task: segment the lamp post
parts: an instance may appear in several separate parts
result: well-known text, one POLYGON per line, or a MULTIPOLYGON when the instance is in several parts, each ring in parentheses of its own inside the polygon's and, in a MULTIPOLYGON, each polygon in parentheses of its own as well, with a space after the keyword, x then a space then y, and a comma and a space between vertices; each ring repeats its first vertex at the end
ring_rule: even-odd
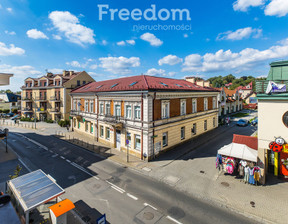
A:
POLYGON ((36 110, 37 106, 36 99, 36 94, 34 91, 34 97, 35 101, 34 99, 35 105, 35 109, 34 118, 35 130, 36 128, 36 119, 37 121, 36 110))

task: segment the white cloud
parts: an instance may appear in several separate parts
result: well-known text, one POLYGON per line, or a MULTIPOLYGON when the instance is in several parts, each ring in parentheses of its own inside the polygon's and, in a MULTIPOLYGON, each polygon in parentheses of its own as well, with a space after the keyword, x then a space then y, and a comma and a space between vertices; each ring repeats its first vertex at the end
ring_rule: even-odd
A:
POLYGON ((164 57, 159 60, 158 63, 160 66, 164 64, 173 65, 177 64, 182 62, 183 60, 175 55, 168 55, 164 57))
POLYGON ((110 72, 114 74, 127 74, 131 72, 131 68, 140 66, 140 58, 138 57, 132 57, 128 58, 122 56, 118 57, 105 57, 99 58, 101 64, 98 66, 104 68, 104 70, 110 72))
POLYGON ((16 32, 12 31, 8 32, 10 31, 5 30, 5 32, 4 30, 5 34, 10 35, 16 35, 16 32))
POLYGON ((90 64, 90 69, 96 70, 95 69, 99 66, 96 64, 92 64, 91 66, 90 64))
POLYGON ((188 34, 184 34, 184 36, 183 34, 184 38, 188 38, 188 34))
POLYGON ((63 38, 59 35, 52 34, 53 38, 53 39, 60 40, 63 38))
POLYGON ((233 9, 236 11, 242 11, 244 12, 248 10, 248 8, 253 7, 261 6, 264 5, 265 1, 266 0, 238 0, 233 3, 233 9))
POLYGON ((95 44, 95 40, 94 37, 95 35, 93 30, 80 24, 79 19, 74 15, 67 11, 54 11, 49 14, 49 18, 52 22, 55 28, 57 28, 60 33, 61 31, 70 42, 75 43, 81 46, 83 46, 86 44, 95 44))
POLYGON ((13 9, 11 8, 6 8, 6 10, 10 13, 14 12, 13 11, 13 9))
POLYGON ((63 73, 63 69, 55 68, 51 69, 48 69, 48 71, 53 73, 54 74, 62 74, 63 73))
POLYGON ((163 43, 163 41, 162 41, 155 36, 154 34, 149 33, 145 33, 139 37, 141 38, 141 39, 150 43, 151 46, 161 46, 163 43))
POLYGON ((39 31, 36 29, 31 29, 26 32, 26 33, 29 38, 36 39, 49 39, 43 32, 39 31))
POLYGON ((135 40, 126 40, 126 43, 131 45, 135 45, 135 40))
POLYGON ((127 41, 122 41, 115 43, 119 46, 126 46, 126 44, 131 45, 135 45, 135 41, 133 40, 125 40, 127 41))
POLYGON ((288 13, 288 1, 286 0, 271 0, 271 2, 266 6, 265 11, 265 15, 274 16, 282 17, 287 15, 288 13))
POLYGON ((102 40, 102 45, 106 46, 108 43, 106 40, 102 40))
POLYGON ((166 70, 160 69, 150 68, 152 69, 147 70, 146 74, 145 72, 146 75, 155 76, 166 76, 165 71, 166 70))
POLYGON ((25 54, 25 50, 21 48, 17 47, 14 46, 16 45, 10 44, 8 47, 5 43, 1 42, 0 43, 0 56, 4 56, 17 55, 21 55, 25 54))
POLYGON ((215 39, 220 40, 241 40, 245 38, 248 38, 252 36, 254 38, 258 38, 262 36, 262 29, 252 29, 251 27, 247 27, 245 28, 239 29, 233 32, 234 31, 229 31, 222 33, 218 34, 217 38, 215 39))
POLYGON ((125 41, 122 41, 115 43, 119 46, 125 46, 126 45, 125 41))
POLYGON ((233 53, 231 50, 223 51, 222 49, 216 52, 215 54, 211 53, 206 53, 204 56, 193 54, 186 57, 184 62, 182 72, 205 72, 228 71, 234 70, 239 71, 244 71, 252 68, 258 65, 267 60, 272 60, 288 57, 288 38, 280 43, 282 44, 273 46, 265 50, 260 51, 256 49, 250 48, 246 48, 241 51, 237 53, 233 53))
POLYGON ((73 61, 71 62, 66 62, 66 65, 71 66, 77 68, 85 68, 87 66, 87 62, 86 64, 81 64, 77 61, 73 61))

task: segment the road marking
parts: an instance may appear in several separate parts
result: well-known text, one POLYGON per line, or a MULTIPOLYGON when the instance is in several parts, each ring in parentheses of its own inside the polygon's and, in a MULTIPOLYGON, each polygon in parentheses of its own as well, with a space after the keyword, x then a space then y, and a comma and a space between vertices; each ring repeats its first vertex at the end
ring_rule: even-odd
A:
POLYGON ((65 160, 69 163, 71 163, 71 161, 67 159, 65 160))
POLYGON ((113 186, 110 187, 117 191, 123 194, 124 192, 117 188, 113 186))
POLYGON ((65 157, 61 156, 60 157, 60 158, 65 159, 65 157))
POLYGON ((16 154, 18 157, 18 159, 29 172, 33 172, 32 171, 22 160, 19 156, 20 155, 16 154))
POLYGON ((107 183, 117 188, 121 191, 125 192, 125 190, 121 188, 116 185, 115 185, 112 183, 106 180, 107 183))
POLYGON ((128 193, 127 192, 127 196, 135 200, 138 200, 138 198, 128 193))
POLYGON ((58 154, 55 154, 50 157, 53 157, 54 158, 58 156, 58 154))
POLYGON ((16 142, 16 140, 14 139, 11 141, 16 142))
POLYGON ((52 153, 54 152, 52 150, 48 150, 52 153))
POLYGON ((70 164, 77 168, 86 173, 92 177, 97 180, 99 180, 99 178, 93 175, 84 168, 81 166, 73 162, 70 163, 70 164))
POLYGON ((47 147, 43 145, 38 142, 34 141, 34 140, 29 138, 24 135, 17 133, 13 133, 16 135, 23 137, 29 141, 33 143, 46 150, 47 152, 48 150, 48 148, 47 147))
POLYGON ((166 216, 166 218, 178 224, 182 224, 182 223, 175 219, 170 216, 166 216))
POLYGON ((151 205, 147 203, 144 203, 144 206, 148 206, 157 211, 157 208, 156 208, 151 205))

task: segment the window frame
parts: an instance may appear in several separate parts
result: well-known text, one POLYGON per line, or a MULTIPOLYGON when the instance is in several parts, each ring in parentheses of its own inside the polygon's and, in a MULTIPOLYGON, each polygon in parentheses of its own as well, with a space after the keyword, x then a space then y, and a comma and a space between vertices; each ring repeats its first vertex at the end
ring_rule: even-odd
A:
POLYGON ((130 105, 125 105, 125 118, 130 119, 132 119, 132 106, 130 105), (129 111, 131 113, 128 113, 128 108, 130 108, 129 111), (128 116, 129 115, 131 116, 128 116))
POLYGON ((208 129, 208 125, 207 120, 204 120, 204 131, 207 131, 208 129))
POLYGON ((106 127, 106 140, 110 140, 111 136, 110 129, 110 127, 106 127), (108 134, 109 132, 109 136, 108 138, 108 134))
POLYGON ((185 126, 183 127, 181 127, 180 134, 180 136, 181 140, 185 139, 185 126))
POLYGON ((207 111, 208 109, 208 98, 204 98, 204 111, 207 111))
POLYGON ((197 113, 197 98, 193 98, 195 99, 192 99, 192 113, 197 113), (194 106, 194 102, 195 104, 195 109, 194 106))
POLYGON ((88 113, 89 111, 89 104, 88 100, 85 100, 85 106, 84 111, 88 113))
POLYGON ((89 112, 91 113, 94 113, 94 100, 90 100, 90 107, 89 110, 90 108, 89 112))
POLYGON ((181 116, 186 115, 186 100, 184 99, 183 98, 180 102, 180 114, 181 116), (183 109, 182 107, 183 105, 183 109))
POLYGON ((191 131, 192 135, 196 135, 197 133, 197 123, 193 123, 191 131))
POLYGON ((109 103, 105 103, 105 115, 111 115, 111 111, 110 102, 109 103), (108 110, 108 108, 109 108, 109 109, 108 110))
POLYGON ((104 114, 104 103, 100 103, 99 108, 99 114, 102 115, 104 114))
POLYGON ((168 145, 168 132, 164 132, 163 134, 162 132, 162 145, 163 147, 167 147, 168 145), (166 136, 166 142, 164 145, 164 136, 166 136))
POLYGON ((104 126, 102 125, 100 125, 100 137, 103 138, 104 138, 104 126))
POLYGON ((114 112, 114 116, 119 117, 121 116, 121 105, 119 104, 115 104, 114 112), (117 108, 119 108, 119 116, 117 113, 117 108))
POLYGON ((170 101, 165 101, 167 100, 161 102, 161 118, 164 119, 168 119, 170 116, 170 112, 169 114, 170 110, 170 101), (165 114, 166 113, 168 114, 165 114))
POLYGON ((134 143, 134 149, 138 151, 141 151, 141 136, 136 134, 134 136, 134 141, 135 145, 134 143), (137 139, 139 139, 139 149, 137 146, 137 139))
POLYGON ((135 106, 134 107, 134 118, 140 120, 141 118, 141 106, 137 105, 135 106), (140 116, 137 116, 138 115, 140 116))
POLYGON ((216 97, 213 97, 213 109, 216 109, 217 108, 217 104, 216 97))

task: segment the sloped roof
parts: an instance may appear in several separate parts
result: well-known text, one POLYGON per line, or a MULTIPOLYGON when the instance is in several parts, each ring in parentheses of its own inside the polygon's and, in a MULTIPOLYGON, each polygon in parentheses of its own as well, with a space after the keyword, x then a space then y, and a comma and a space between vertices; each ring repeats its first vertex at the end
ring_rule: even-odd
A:
POLYGON ((172 90, 193 91, 200 91, 219 92, 215 89, 210 87, 202 87, 198 85, 192 83, 185 80, 167 78, 159 77, 144 75, 137 76, 127 77, 90 83, 86 85, 76 89, 71 92, 74 93, 98 92, 105 92, 126 91, 130 91, 153 90, 172 90))
POLYGON ((274 62, 270 63, 271 68, 270 69, 268 76, 266 80, 270 80, 274 81, 281 80, 288 80, 288 61, 277 61, 279 62, 274 62))
POLYGON ((215 88, 220 91, 224 90, 225 94, 228 96, 233 96, 237 91, 237 89, 231 90, 225 87, 220 87, 222 88, 215 88))
POLYGON ((232 142, 234 143, 243 144, 253 149, 258 150, 258 139, 257 137, 247 136, 235 134, 233 134, 233 138, 232 142))
POLYGON ((239 89, 246 90, 252 90, 253 88, 253 82, 251 82, 245 86, 240 86, 235 89, 241 90, 239 89), (247 86, 250 86, 248 89, 247 86))

